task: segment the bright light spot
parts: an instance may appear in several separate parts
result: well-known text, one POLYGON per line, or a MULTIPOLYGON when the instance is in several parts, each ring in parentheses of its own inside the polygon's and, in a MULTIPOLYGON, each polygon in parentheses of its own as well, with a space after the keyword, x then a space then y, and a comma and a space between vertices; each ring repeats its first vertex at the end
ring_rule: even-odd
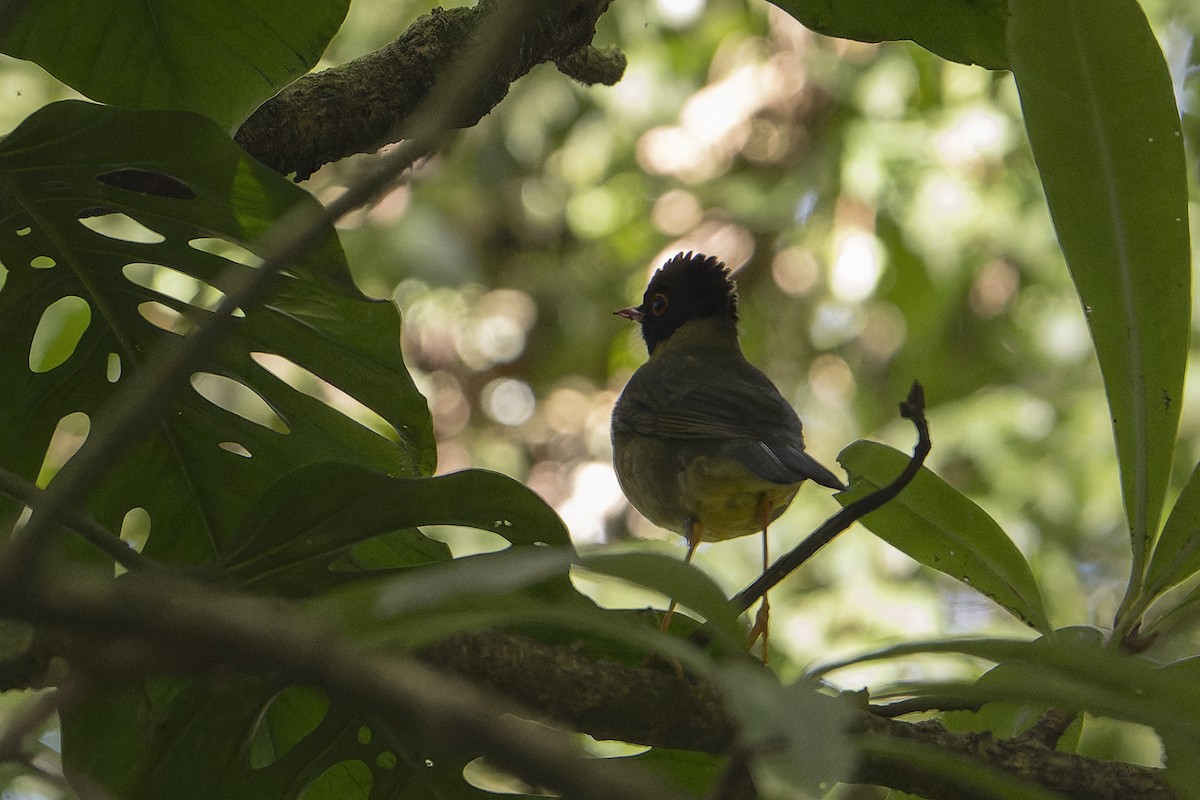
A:
POLYGON ((972 282, 969 298, 970 307, 977 316, 986 319, 994 318, 1007 310, 1016 296, 1020 282, 1020 274, 1012 264, 1002 260, 994 260, 983 267, 972 282))
POLYGON ((810 389, 814 397, 829 405, 840 405, 849 402, 854 396, 856 385, 852 372, 844 360, 835 355, 825 354, 813 360, 810 366, 808 378, 810 389))
POLYGON ((702 220, 703 209, 700 203, 694 195, 682 189, 671 189, 656 200, 651 211, 651 220, 657 229, 668 235, 680 235, 692 229, 702 220))
POLYGON ((103 236, 113 239, 136 243, 156 244, 165 241, 165 237, 157 232, 148 228, 136 220, 123 213, 114 212, 93 217, 80 218, 79 222, 89 229, 103 236))
POLYGON ((982 109, 971 109, 960 116, 947 128, 935 137, 935 149, 943 163, 956 166, 967 166, 987 160, 998 159, 1009 147, 1011 138, 1006 121, 993 111, 982 109))
MULTIPOLYGON (((1087 326, 1080 314, 1064 311, 1051 316, 1042 322, 1042 334, 1039 338, 1047 354, 1059 361, 1066 362, 1076 361, 1085 356, 1091 349, 1091 341, 1087 326)), ((1092 324, 1103 324, 1103 320, 1098 322, 1093 314, 1092 324)))
POLYGON ((621 206, 614 193, 603 187, 594 187, 577 193, 568 200, 565 211, 568 224, 576 235, 586 239, 597 239, 612 233, 619 223, 621 216, 621 206))
POLYGON ((60 298, 49 304, 43 311, 30 345, 28 364, 31 371, 35 373, 47 372, 63 364, 75 351, 91 321, 91 308, 87 301, 80 297, 72 295, 60 298))
POLYGON ((805 296, 816 286, 819 270, 817 260, 809 250, 799 247, 792 247, 780 251, 772 261, 772 275, 777 286, 786 293, 792 296, 805 296))
POLYGON ((1056 424, 1056 413, 1053 407, 1046 401, 1037 398, 1029 397, 1016 408, 1016 419, 1019 431, 1030 440, 1041 440, 1053 432, 1056 424))
POLYGON ((861 333, 859 341, 865 352, 881 362, 891 358, 904 343, 907 331, 907 324, 900 310, 892 303, 874 303, 867 311, 866 320, 861 333))
POLYGON ((526 383, 512 378, 501 378, 492 381, 484 387, 482 394, 483 407, 488 416, 499 423, 508 426, 517 426, 528 420, 533 414, 536 403, 533 392, 526 383))
POLYGON ((861 323, 859 316, 855 309, 848 305, 836 303, 822 303, 817 309, 811 325, 810 337, 814 345, 820 349, 832 348, 853 338, 860 333, 861 323))
POLYGON ((853 303, 860 302, 871 296, 875 289, 882 271, 882 251, 874 235, 864 231, 856 230, 843 235, 838 243, 831 278, 831 287, 833 294, 844 302, 853 303))
POLYGON ((606 518, 623 507, 624 497, 610 463, 588 462, 576 467, 571 478, 571 490, 567 499, 557 510, 576 543, 603 543, 606 518))
POLYGON ((525 341, 525 332, 515 319, 505 316, 492 316, 480 321, 475 331, 476 345, 481 353, 493 363, 507 363, 517 358, 524 351, 525 341))
POLYGON ((705 6, 705 0, 657 0, 656 5, 660 17, 667 25, 678 28, 685 27, 698 19, 705 6))

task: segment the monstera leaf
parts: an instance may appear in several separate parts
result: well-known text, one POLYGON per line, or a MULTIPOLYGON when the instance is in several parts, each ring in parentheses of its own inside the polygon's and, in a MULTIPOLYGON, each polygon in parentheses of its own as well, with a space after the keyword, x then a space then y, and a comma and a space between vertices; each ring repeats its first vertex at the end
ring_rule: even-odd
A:
POLYGON ((38 64, 59 79, 95 100, 136 108, 186 110, 202 113, 226 126, 234 126, 262 102, 315 64, 345 17, 349 0, 300 0, 283 4, 267 0, 162 0, 152 3, 111 0, 77 3, 70 0, 28 0, 0 26, 0 51, 38 64))
MULTIPOLYGON (((184 112, 136 112, 66 101, 37 112, 0 143, 0 379, 0 467, 36 479, 60 420, 79 411, 90 418, 105 412, 106 402, 152 350, 205 320, 220 297, 253 270, 262 251, 256 240, 281 216, 297 206, 316 209, 312 197, 245 155, 209 120, 184 112)), ((399 317, 392 304, 368 300, 354 288, 333 230, 318 249, 279 277, 265 306, 244 309, 213 359, 155 423, 153 433, 105 474, 87 505, 89 514, 116 531, 132 508, 149 514, 150 533, 145 552, 159 559, 194 564, 215 559, 228 536, 267 487, 304 464, 331 461, 359 464, 391 475, 412 476, 432 473, 434 453, 428 410, 405 369, 399 350, 399 317), (333 402, 364 411, 356 420, 334 407, 333 402)), ((0 517, 12 517, 20 508, 0 499, 0 517)))

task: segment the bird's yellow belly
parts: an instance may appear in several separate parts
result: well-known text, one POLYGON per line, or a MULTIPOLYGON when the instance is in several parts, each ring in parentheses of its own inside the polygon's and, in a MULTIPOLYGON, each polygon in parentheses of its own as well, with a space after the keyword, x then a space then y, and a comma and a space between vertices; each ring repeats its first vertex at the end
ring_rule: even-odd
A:
POLYGON ((759 478, 735 460, 707 454, 693 454, 681 458, 678 448, 646 436, 621 432, 614 436, 614 458, 618 478, 624 492, 641 514, 658 526, 683 534, 688 518, 698 523, 701 539, 708 541, 718 541, 751 534, 762 530, 764 514, 769 522, 781 515, 796 494, 800 484, 778 484, 759 478))
POLYGON ((722 459, 701 457, 693 460, 679 475, 681 494, 700 526, 701 538, 706 541, 718 541, 756 533, 762 530, 766 524, 782 514, 797 493, 800 484, 778 484, 764 480, 754 475, 737 463, 722 459))

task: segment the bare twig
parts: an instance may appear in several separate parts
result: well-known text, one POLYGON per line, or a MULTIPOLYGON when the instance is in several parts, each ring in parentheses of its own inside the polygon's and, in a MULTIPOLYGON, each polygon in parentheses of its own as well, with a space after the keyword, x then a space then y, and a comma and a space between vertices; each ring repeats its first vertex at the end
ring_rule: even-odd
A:
MULTIPOLYGON (((136 551, 118 536, 86 515, 78 512, 64 516, 63 523, 65 527, 74 532, 111 558, 126 569, 131 571, 151 568, 157 565, 136 551)), ((43 491, 33 483, 10 471, 0 468, 0 493, 20 501, 31 507, 37 504, 43 491)))
POLYGON ((730 600, 739 611, 745 611, 767 592, 855 522, 895 498, 918 473, 931 448, 928 425, 924 415, 924 390, 918 382, 914 382, 905 401, 900 404, 900 415, 912 421, 917 430, 918 438, 912 457, 900 475, 888 485, 850 504, 831 517, 799 545, 772 564, 765 573, 730 600))

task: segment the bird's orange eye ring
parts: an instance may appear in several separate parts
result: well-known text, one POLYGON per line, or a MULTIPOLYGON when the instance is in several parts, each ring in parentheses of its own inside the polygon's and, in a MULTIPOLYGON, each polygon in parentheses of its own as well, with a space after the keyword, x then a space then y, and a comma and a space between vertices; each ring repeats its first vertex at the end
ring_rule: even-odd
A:
POLYGON ((651 313, 655 316, 661 316, 668 309, 668 299, 666 295, 662 293, 656 293, 651 301, 650 308, 651 313))

